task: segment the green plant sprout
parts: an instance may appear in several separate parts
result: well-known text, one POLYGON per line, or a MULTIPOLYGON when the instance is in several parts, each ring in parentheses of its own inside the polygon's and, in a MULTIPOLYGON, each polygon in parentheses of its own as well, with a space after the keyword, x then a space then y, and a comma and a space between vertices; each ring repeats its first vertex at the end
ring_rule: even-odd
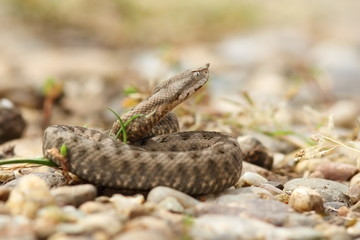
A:
POLYGON ((68 150, 65 144, 62 144, 60 148, 60 152, 61 156, 66 157, 68 154, 68 150))
POLYGON ((108 109, 109 110, 116 116, 118 121, 119 121, 121 127, 120 128, 117 132, 115 136, 115 139, 118 139, 120 135, 121 132, 123 136, 123 141, 126 145, 127 141, 127 135, 126 128, 130 123, 131 122, 137 118, 143 116, 143 114, 137 114, 128 119, 125 123, 121 120, 121 118, 118 113, 117 113, 112 109, 109 107, 107 107, 108 109))

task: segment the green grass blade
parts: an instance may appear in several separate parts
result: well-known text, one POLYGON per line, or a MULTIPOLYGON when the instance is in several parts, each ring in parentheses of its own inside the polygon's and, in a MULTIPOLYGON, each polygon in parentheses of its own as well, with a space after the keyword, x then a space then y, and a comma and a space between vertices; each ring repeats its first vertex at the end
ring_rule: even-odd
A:
POLYGON ((58 167, 58 165, 49 159, 45 158, 36 158, 34 159, 10 159, 2 160, 0 161, 0 165, 15 164, 25 163, 32 164, 37 164, 44 165, 52 167, 58 167))

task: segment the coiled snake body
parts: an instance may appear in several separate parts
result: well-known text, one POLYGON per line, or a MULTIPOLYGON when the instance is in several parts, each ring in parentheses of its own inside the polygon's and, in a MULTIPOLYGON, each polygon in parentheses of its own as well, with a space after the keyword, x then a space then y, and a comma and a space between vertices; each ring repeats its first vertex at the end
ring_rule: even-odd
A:
MULTIPOLYGON (((242 153, 236 140, 222 133, 201 131, 177 132, 178 124, 175 117, 170 111, 176 106, 188 98, 208 81, 209 74, 209 63, 202 67, 184 72, 174 76, 154 89, 152 95, 129 112, 121 117, 124 122, 136 114, 142 113, 142 117, 138 117, 129 124, 126 129, 129 141, 133 144, 125 144, 115 139, 113 134, 104 133, 97 130, 81 127, 62 125, 49 126, 45 131, 43 141, 43 154, 60 165, 57 158, 50 154, 48 150, 54 148, 59 149, 64 143, 68 149, 67 160, 65 165, 68 170, 83 179, 97 185, 128 190, 149 190, 157 186, 167 186, 194 195, 198 195, 219 192, 235 184, 239 179, 242 168, 242 153), (161 135, 153 136, 160 133, 161 135)), ((116 133, 119 129, 119 123, 115 122, 112 129, 112 133, 116 133)))

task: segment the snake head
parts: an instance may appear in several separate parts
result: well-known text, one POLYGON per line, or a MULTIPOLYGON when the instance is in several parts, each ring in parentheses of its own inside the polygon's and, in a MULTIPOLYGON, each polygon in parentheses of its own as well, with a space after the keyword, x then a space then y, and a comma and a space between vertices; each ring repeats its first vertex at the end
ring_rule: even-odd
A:
POLYGON ((174 76, 167 81, 162 83, 155 88, 152 95, 161 95, 166 96, 167 99, 173 102, 177 102, 176 105, 185 100, 200 89, 208 80, 209 76, 209 70, 210 62, 201 67, 190 70, 184 72, 174 76))

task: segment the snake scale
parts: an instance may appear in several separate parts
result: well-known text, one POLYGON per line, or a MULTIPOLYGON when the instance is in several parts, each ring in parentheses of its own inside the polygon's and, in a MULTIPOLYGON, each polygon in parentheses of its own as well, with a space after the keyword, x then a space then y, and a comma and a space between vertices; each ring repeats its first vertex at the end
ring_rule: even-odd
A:
POLYGON ((53 156, 48 150, 54 148, 59 149, 64 143, 68 150, 65 166, 68 170, 84 180, 99 186, 128 190, 146 191, 158 186, 167 186, 192 195, 199 195, 219 192, 228 188, 236 183, 241 175, 242 165, 242 154, 236 139, 218 132, 204 131, 197 131, 177 132, 179 128, 176 118, 170 111, 176 106, 187 99, 207 82, 209 75, 209 63, 201 67, 186 71, 172 77, 155 88, 151 96, 139 104, 121 117, 124 122, 135 115, 141 113, 142 115, 131 122, 126 128, 130 145, 115 139, 114 135, 119 129, 119 123, 115 122, 110 133, 88 128, 64 125, 56 125, 48 127, 44 132, 43 143, 43 151, 44 155, 60 165, 59 159, 53 156))

